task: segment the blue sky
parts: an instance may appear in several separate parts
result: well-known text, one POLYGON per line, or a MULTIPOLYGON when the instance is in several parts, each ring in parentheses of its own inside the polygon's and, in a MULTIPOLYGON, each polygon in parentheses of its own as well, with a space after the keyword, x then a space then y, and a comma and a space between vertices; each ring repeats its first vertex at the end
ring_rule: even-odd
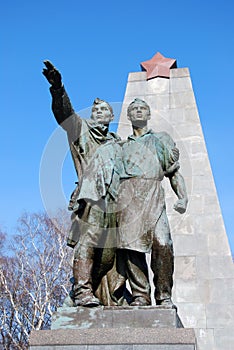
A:
MULTIPOLYGON (((185 0, 171 1, 109 1, 51 0, 34 2, 30 1, 8 1, 1 4, 1 65, 1 135, 0 139, 1 159, 0 181, 1 185, 0 227, 9 233, 14 231, 17 219, 23 211, 43 210, 39 182, 40 164, 44 148, 57 126, 50 109, 51 101, 47 83, 41 73, 44 59, 49 59, 60 69, 67 89, 76 110, 86 109, 97 96, 108 101, 123 101, 128 73, 140 70, 140 63, 150 58, 158 51, 167 57, 176 58, 178 67, 189 67, 203 129, 226 227, 232 250, 234 252, 234 195, 233 176, 234 168, 233 155, 234 115, 233 111, 234 91, 233 85, 234 79, 233 59, 234 55, 234 3, 230 1, 215 1, 210 2, 185 0)), ((66 158, 63 174, 63 184, 66 197, 72 191, 75 176, 69 156, 66 158)))

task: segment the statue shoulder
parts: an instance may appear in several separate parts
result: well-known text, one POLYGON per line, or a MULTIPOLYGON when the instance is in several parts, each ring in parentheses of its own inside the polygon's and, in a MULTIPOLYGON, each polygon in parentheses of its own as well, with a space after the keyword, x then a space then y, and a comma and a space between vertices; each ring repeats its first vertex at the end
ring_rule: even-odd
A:
POLYGON ((167 147, 170 148, 174 148, 176 145, 173 139, 172 138, 167 132, 163 131, 161 132, 156 132, 155 134, 160 141, 167 147))

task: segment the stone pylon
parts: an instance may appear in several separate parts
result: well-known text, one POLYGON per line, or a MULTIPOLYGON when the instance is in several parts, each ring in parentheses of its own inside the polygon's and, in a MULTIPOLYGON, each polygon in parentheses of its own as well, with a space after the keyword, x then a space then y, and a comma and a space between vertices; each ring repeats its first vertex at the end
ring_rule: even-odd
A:
POLYGON ((189 205, 186 213, 181 215, 172 210, 176 197, 165 179, 164 186, 166 194, 167 210, 174 244, 175 264, 173 295, 173 302, 178 306, 178 313, 185 328, 195 328, 198 346, 198 350, 229 350, 234 349, 234 268, 215 185, 200 121, 188 68, 174 68, 169 70, 169 78, 158 76, 147 80, 147 71, 130 73, 129 75, 119 123, 118 133, 123 139, 132 134, 131 125, 127 118, 127 106, 136 98, 140 98, 146 101, 151 109, 151 119, 149 125, 154 131, 166 131, 173 137, 180 151, 181 172, 185 179, 189 198, 189 205))

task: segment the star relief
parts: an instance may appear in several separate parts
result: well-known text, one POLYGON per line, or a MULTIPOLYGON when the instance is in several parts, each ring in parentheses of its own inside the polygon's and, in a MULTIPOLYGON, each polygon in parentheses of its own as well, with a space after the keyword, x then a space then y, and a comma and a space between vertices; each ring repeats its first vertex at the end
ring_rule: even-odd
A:
POLYGON ((161 77, 170 78, 170 69, 175 68, 177 68, 176 59, 171 58, 167 58, 158 52, 148 61, 141 62, 141 67, 143 71, 146 71, 147 76, 147 80, 152 79, 157 77, 161 77))

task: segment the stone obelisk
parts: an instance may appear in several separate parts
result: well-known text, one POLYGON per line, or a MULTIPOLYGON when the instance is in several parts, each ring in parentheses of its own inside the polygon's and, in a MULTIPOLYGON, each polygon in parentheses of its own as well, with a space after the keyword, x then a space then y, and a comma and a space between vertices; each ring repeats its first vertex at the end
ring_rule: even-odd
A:
POLYGON ((181 171, 185 179, 189 198, 189 203, 187 211, 183 216, 173 211, 173 204, 176 198, 166 180, 164 185, 167 196, 167 211, 170 223, 174 245, 175 261, 173 296, 173 302, 178 306, 178 313, 185 328, 195 328, 198 350, 234 350, 234 268, 214 181, 194 95, 190 74, 188 68, 176 68, 176 60, 167 58, 158 53, 153 58, 141 64, 143 71, 130 73, 128 79, 118 130, 121 137, 125 138, 132 133, 130 123, 127 118, 127 106, 136 98, 140 98, 146 101, 151 109, 151 119, 148 124, 154 131, 166 131, 173 137, 180 151, 180 157, 181 171))

